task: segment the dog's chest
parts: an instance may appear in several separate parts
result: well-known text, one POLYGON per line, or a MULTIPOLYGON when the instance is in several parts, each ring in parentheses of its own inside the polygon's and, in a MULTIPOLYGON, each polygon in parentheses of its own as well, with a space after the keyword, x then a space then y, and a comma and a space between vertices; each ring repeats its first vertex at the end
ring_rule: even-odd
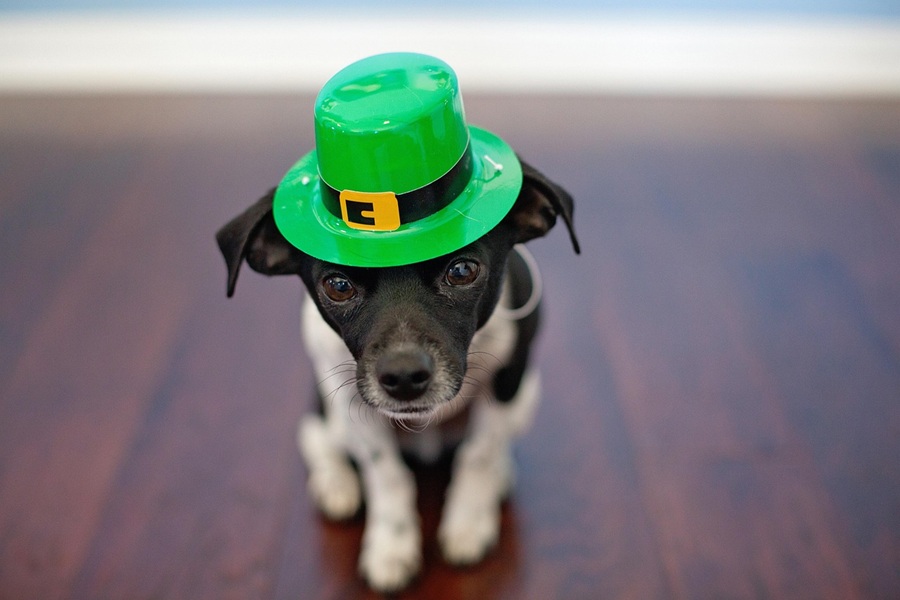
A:
POLYGON ((466 437, 470 423, 472 408, 471 403, 465 403, 453 414, 438 420, 420 429, 415 427, 405 428, 394 425, 396 438, 402 451, 424 463, 434 463, 441 457, 446 450, 457 447, 466 437))

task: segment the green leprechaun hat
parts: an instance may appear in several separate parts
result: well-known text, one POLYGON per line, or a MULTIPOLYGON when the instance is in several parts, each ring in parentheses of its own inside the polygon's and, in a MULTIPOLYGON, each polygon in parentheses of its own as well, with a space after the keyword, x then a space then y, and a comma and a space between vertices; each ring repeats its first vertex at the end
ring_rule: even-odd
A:
POLYGON ((484 130, 466 124, 456 73, 443 61, 423 54, 391 53, 365 58, 341 70, 326 83, 315 101, 315 150, 302 157, 288 172, 276 190, 273 207, 276 224, 286 239, 300 250, 319 259, 347 266, 380 267, 410 264, 450 253, 470 244, 495 227, 511 209, 522 186, 522 170, 514 152, 503 140, 484 130))

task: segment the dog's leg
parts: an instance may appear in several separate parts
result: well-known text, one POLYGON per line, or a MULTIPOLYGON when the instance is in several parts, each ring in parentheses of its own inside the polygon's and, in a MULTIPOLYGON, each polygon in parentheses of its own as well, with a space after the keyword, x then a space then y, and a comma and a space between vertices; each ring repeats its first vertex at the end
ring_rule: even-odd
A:
POLYGON ((362 496, 359 478, 349 458, 345 442, 347 436, 345 419, 334 411, 346 410, 350 403, 356 387, 347 380, 349 376, 345 369, 354 370, 347 363, 353 360, 338 336, 325 325, 312 302, 305 297, 302 316, 304 340, 316 374, 318 392, 322 401, 323 415, 311 414, 301 418, 297 439, 299 448, 309 471, 307 486, 310 494, 319 508, 327 517, 337 520, 347 519, 356 514, 361 506, 362 496))
POLYGON ((354 422, 350 450, 357 462, 363 477, 366 503, 366 521, 359 564, 360 571, 372 588, 384 592, 396 591, 405 587, 419 571, 421 563, 421 533, 416 505, 416 489, 413 475, 403 462, 393 431, 375 415, 365 415, 361 422, 354 422))
POLYGON ((478 562, 496 543, 499 536, 501 504, 513 485, 515 475, 511 444, 515 436, 526 429, 536 408, 540 393, 539 377, 536 371, 527 371, 516 395, 510 402, 502 404, 490 399, 483 399, 474 407, 475 413, 470 433, 458 450, 438 534, 444 557, 450 563, 464 565, 478 562))
POLYGON ((322 511, 331 518, 346 518, 356 513, 360 504, 360 488, 357 475, 349 461, 347 451, 356 461, 363 478, 366 504, 366 523, 359 562, 360 572, 374 589, 385 592, 396 591, 406 586, 419 570, 421 562, 421 535, 415 503, 416 491, 413 477, 403 462, 390 430, 380 422, 380 417, 366 414, 356 405, 343 405, 340 398, 335 398, 327 409, 328 421, 314 415, 306 416, 300 426, 300 446, 310 472, 309 489, 322 511), (348 419, 336 426, 332 424, 352 414, 358 414, 359 421, 348 419), (342 432, 341 448, 336 445, 335 432, 342 432))
POLYGON ((329 518, 335 520, 348 519, 357 513, 361 504, 361 490, 358 476, 349 460, 347 453, 336 441, 333 432, 329 432, 326 420, 317 415, 307 415, 301 420, 298 432, 298 445, 308 468, 309 474, 307 486, 310 494, 321 511, 329 518))
POLYGON ((421 535, 415 503, 416 491, 413 477, 403 462, 392 433, 374 414, 366 414, 365 410, 338 394, 326 408, 327 420, 314 415, 306 416, 300 426, 300 447, 310 472, 308 486, 322 511, 331 518, 346 518, 356 513, 360 505, 360 487, 357 475, 349 461, 348 452, 355 459, 363 478, 366 504, 366 521, 359 563, 360 572, 372 588, 384 592, 396 591, 406 586, 418 572, 421 564, 421 535))

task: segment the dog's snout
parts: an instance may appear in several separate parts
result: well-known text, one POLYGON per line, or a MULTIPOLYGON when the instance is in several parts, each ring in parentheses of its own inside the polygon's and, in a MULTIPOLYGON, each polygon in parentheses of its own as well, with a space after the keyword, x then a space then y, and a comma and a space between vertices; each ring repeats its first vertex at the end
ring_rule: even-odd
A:
POLYGON ((382 355, 378 360, 376 366, 376 373, 379 384, 389 395, 396 399, 405 401, 414 400, 423 395, 428 388, 432 379, 434 371, 434 361, 426 352, 419 350, 411 350, 382 355))

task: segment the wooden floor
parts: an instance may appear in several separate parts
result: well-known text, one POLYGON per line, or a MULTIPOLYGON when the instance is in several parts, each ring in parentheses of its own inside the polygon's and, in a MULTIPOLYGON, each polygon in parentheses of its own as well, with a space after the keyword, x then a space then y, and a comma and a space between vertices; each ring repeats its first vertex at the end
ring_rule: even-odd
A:
MULTIPOLYGON (((419 472, 425 540, 424 574, 402 598, 456 599, 735 598, 900 598, 900 102, 500 97, 466 97, 468 120, 502 134, 525 158, 571 189, 584 253, 575 258, 562 230, 531 245, 547 278, 547 317, 538 351, 546 392, 534 429, 518 445, 519 482, 503 514, 502 543, 482 565, 458 571, 441 563, 434 537, 447 469, 419 472)), ((311 97, 0 97, 0 599, 327 599, 368 597, 354 570, 363 521, 332 525, 316 515, 304 488, 305 472, 294 443, 296 420, 311 404, 312 375, 298 342, 298 282, 243 273, 235 299, 225 300, 225 268, 212 238, 219 225, 267 190, 311 144, 311 97)))

